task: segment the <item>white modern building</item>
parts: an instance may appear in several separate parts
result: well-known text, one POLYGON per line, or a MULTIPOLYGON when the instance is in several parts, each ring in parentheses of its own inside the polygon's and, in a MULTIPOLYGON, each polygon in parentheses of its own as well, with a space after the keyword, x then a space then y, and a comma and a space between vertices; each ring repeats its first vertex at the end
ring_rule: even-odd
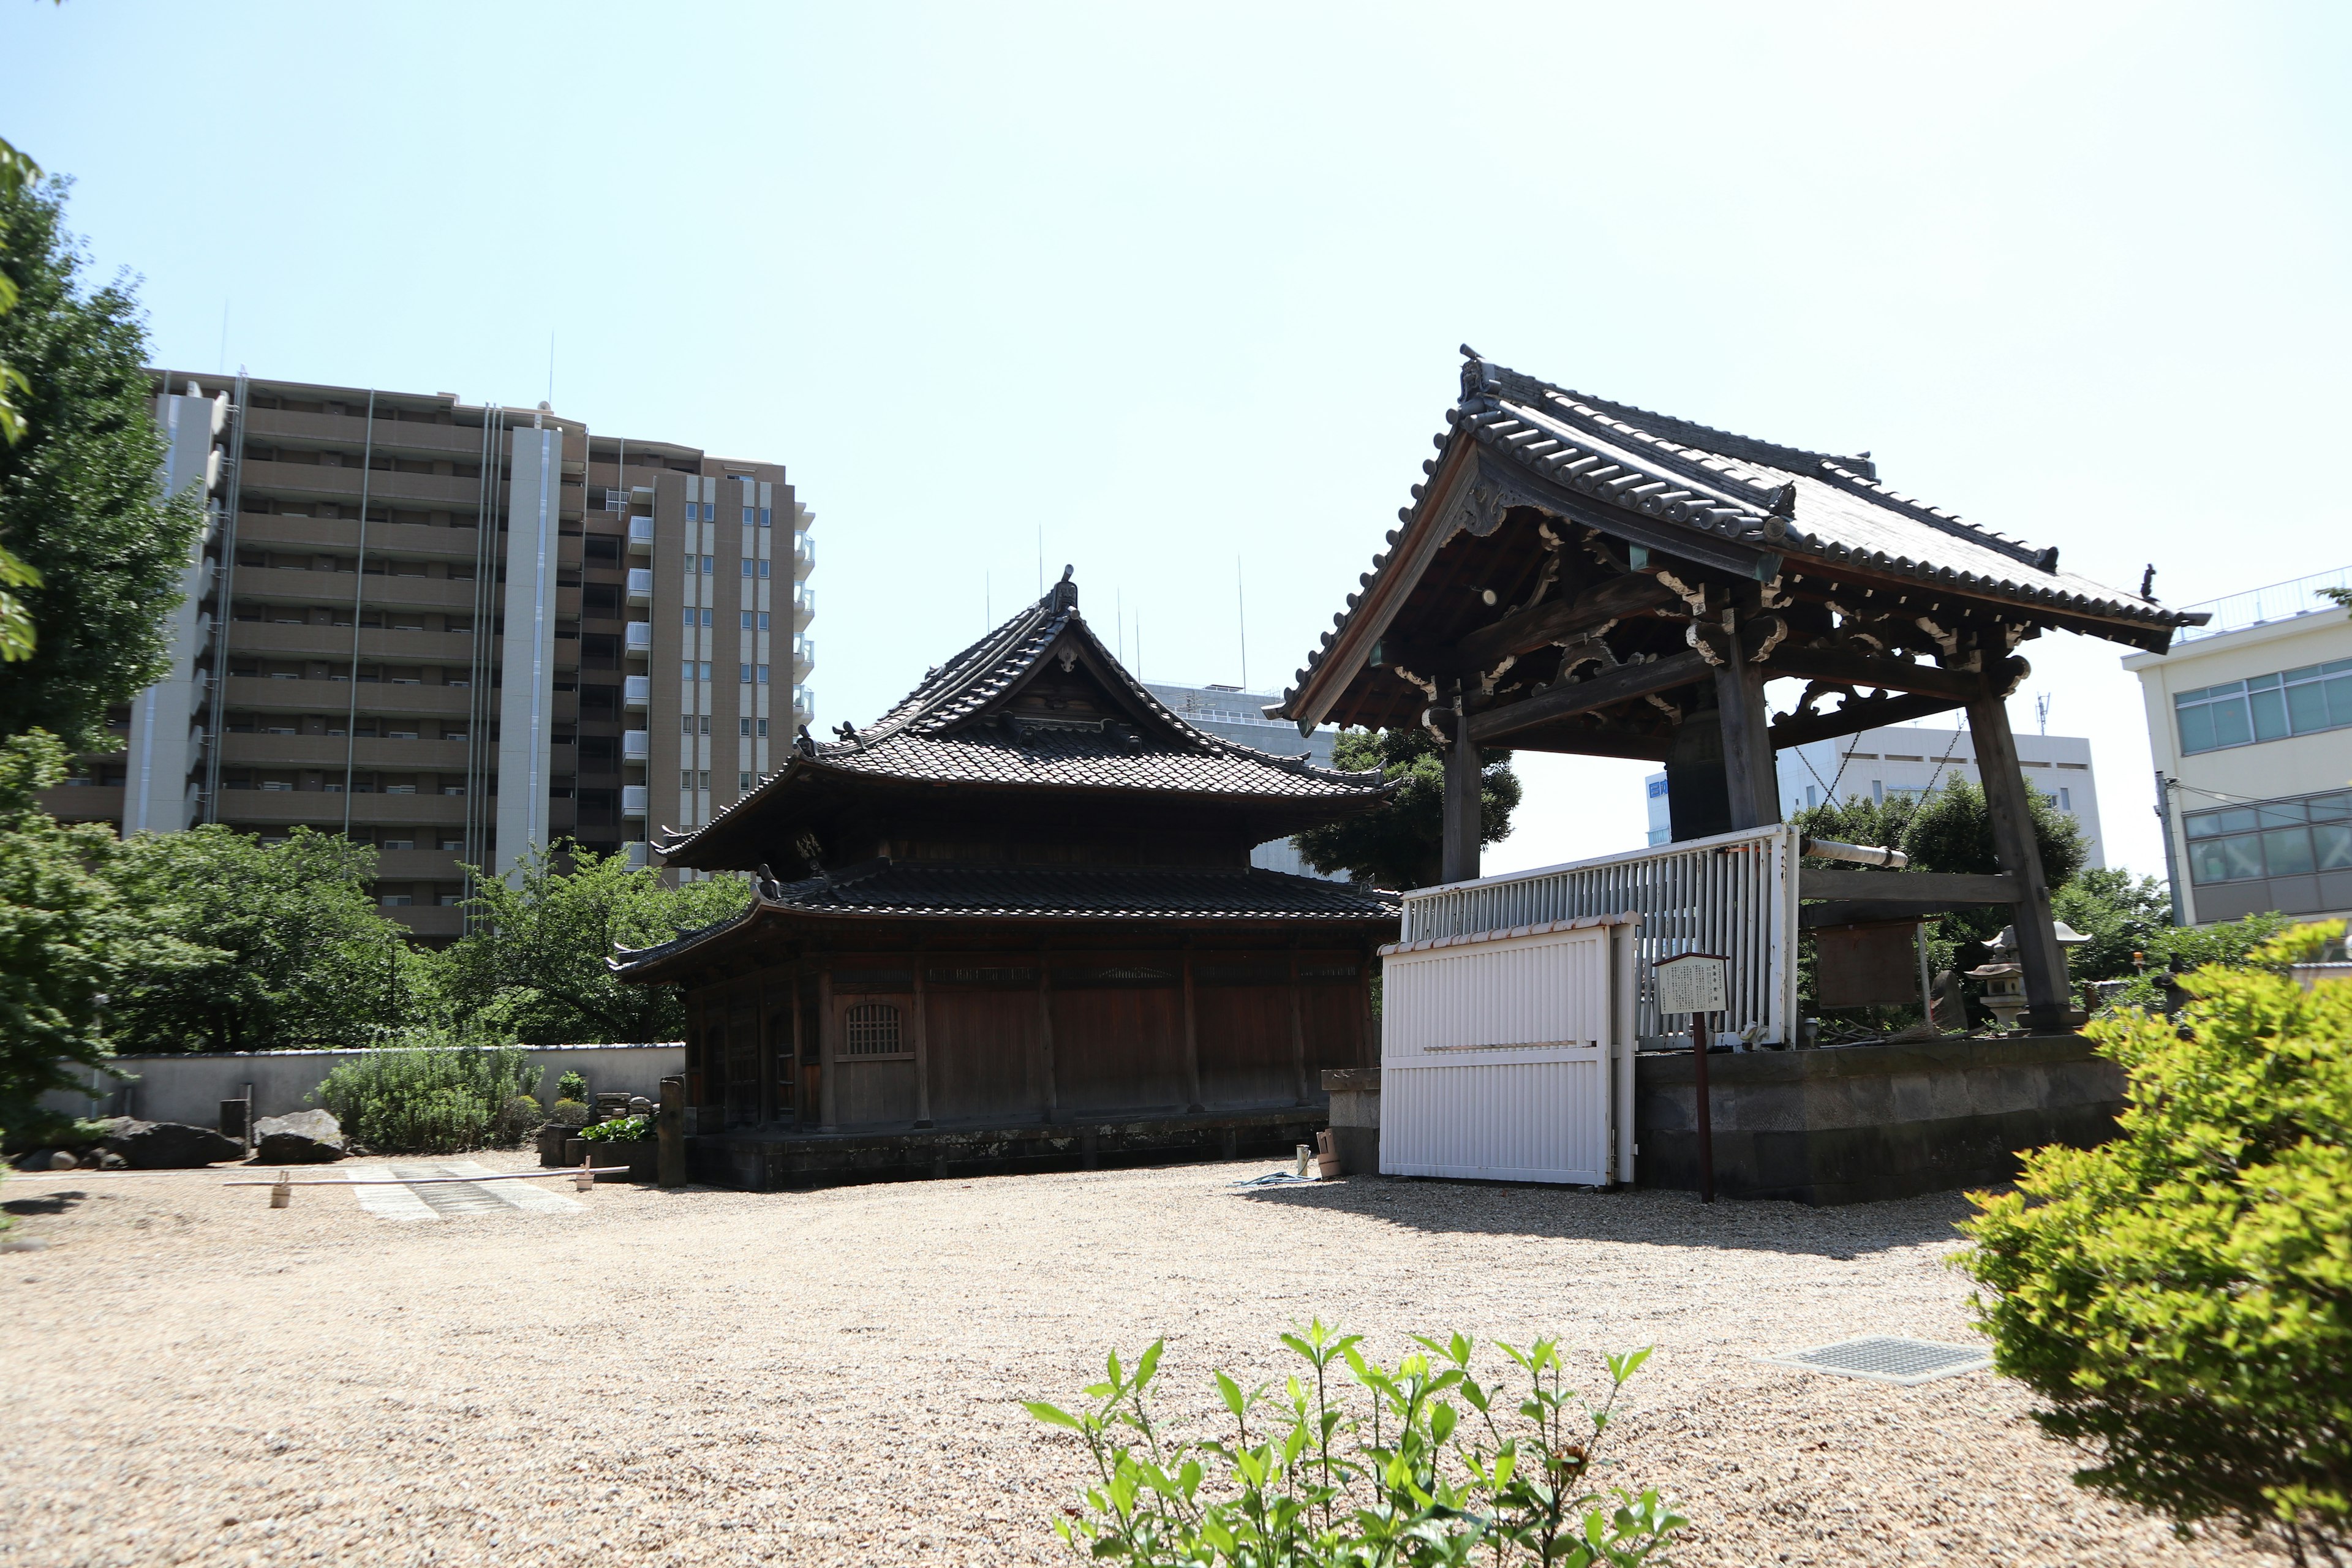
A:
MULTIPOLYGON (((1196 687, 1145 682, 1145 687, 1159 701, 1196 728, 1276 755, 1298 756, 1303 751, 1313 766, 1332 767, 1335 729, 1325 725, 1303 739, 1293 723, 1266 721, 1261 708, 1280 699, 1276 693, 1247 693, 1238 687, 1214 684, 1196 687)), ((1256 868, 1306 877, 1324 877, 1304 862, 1291 840, 1286 837, 1256 847, 1250 861, 1256 868)), ((1324 879, 1346 880, 1336 875, 1324 879)))
MULTIPOLYGON (((1957 776, 1982 785, 1968 730, 1897 724, 1784 749, 1776 755, 1777 772, 1786 817, 1824 803, 1860 797, 1881 803, 1891 796, 1927 794, 1957 776)), ((2087 866, 2105 866, 2090 745, 2086 738, 2019 732, 2015 738, 2027 782, 2078 822, 2089 848, 2087 866)), ((1667 774, 1661 770, 1646 777, 1648 842, 1657 846, 1671 841, 1667 774)))
POLYGON ((2188 606, 2212 614, 2206 626, 2181 630, 2168 655, 2136 655, 2122 662, 2141 679, 2178 920, 2202 925, 2269 910, 2314 918, 2352 915, 2352 616, 2320 590, 2352 587, 2351 566, 2188 606))

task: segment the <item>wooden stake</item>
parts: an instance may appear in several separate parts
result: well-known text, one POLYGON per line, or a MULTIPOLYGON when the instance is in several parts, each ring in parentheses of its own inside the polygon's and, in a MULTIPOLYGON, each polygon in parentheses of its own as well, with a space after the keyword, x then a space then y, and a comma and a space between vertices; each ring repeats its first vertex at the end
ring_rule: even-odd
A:
POLYGON ((291 1196, 290 1170, 280 1170, 277 1182, 270 1188, 270 1208, 282 1209, 289 1206, 291 1196))
POLYGON ((1712 1204, 1715 1196, 1711 1129, 1711 1110, 1707 1074, 1708 1035, 1706 1014, 1693 1013, 1691 1021, 1695 1055, 1695 1090, 1700 1192, 1703 1203, 1712 1204))

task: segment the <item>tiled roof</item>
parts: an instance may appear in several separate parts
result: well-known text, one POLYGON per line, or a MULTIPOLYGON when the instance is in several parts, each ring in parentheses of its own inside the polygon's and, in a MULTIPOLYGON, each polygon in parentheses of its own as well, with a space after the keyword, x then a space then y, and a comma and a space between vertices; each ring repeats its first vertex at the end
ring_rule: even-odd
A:
MULTIPOLYGON (((1462 396, 1446 416, 1454 437, 1439 438, 1441 448, 1467 438, 1540 478, 1606 503, 1784 556, 1792 569, 1806 570, 1806 559, 1905 576, 2025 607, 2164 627, 2197 623, 2200 617, 2058 569, 2056 549, 2038 549, 1880 484, 1869 455, 1842 456, 1782 447, 1564 389, 1481 360, 1465 346, 1462 396)), ((1285 710, 1318 668, 1362 595, 1354 595, 1273 713, 1285 710)), ((1418 486, 1415 503, 1399 513, 1405 527, 1387 537, 1391 548, 1420 521, 1428 498, 1418 486)), ((1384 551, 1360 582, 1369 589, 1391 559, 1384 551)))
POLYGON ((752 903, 739 914, 658 946, 621 952, 611 963, 617 973, 636 971, 767 915, 858 918, 1023 920, 1303 921, 1391 922, 1398 919, 1400 901, 1394 894, 1250 868, 1187 869, 1172 868, 999 867, 875 860, 831 875, 786 883, 760 882, 752 903))
POLYGON ((732 827, 800 774, 814 773, 916 782, 956 782, 988 785, 1217 796, 1300 804, 1370 804, 1384 789, 1380 773, 1351 773, 1313 766, 1304 754, 1275 755, 1198 729, 1161 704, 1096 638, 1077 609, 1076 587, 1066 581, 940 667, 874 724, 789 755, 786 764, 692 834, 671 837, 655 847, 666 855, 685 852, 698 840, 732 827), (1079 658, 1131 710, 1131 716, 1072 721, 1004 710, 1007 702, 1056 650, 1079 658))

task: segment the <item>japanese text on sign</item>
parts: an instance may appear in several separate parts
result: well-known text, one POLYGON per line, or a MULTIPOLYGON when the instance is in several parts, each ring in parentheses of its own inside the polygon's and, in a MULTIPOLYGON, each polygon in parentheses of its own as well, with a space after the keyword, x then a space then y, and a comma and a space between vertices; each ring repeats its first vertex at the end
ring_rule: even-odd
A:
POLYGON ((1687 954, 1660 962, 1655 967, 1659 1012, 1667 1015, 1718 1012, 1726 1008, 1726 959, 1700 954, 1687 954))

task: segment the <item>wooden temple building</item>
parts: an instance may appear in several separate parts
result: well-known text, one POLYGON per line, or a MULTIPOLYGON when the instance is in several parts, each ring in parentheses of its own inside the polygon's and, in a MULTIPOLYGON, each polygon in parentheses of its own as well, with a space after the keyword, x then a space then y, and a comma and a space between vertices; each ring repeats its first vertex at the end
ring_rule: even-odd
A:
POLYGON ((1444 880, 1477 878, 1480 748, 1498 746, 1644 759, 1664 764, 1676 841, 1779 823, 1778 749, 1958 709, 1971 729, 2003 869, 1999 877, 1806 869, 1800 879, 1807 925, 1838 925, 1975 905, 2013 907, 2031 1027, 2065 1028, 2070 1003, 2005 700, 2029 672, 2021 647, 2050 630, 2084 633, 2140 650, 2164 651, 2176 627, 2205 619, 2092 581, 2061 567, 2056 548, 2037 548, 1899 494, 1881 483, 1870 457, 1804 450, 1740 437, 1577 393, 1488 363, 1465 347, 1459 397, 1396 529, 1271 717, 1379 728, 1423 724, 1449 748, 1444 880), (1779 713, 1767 701, 1769 682, 1801 681, 1779 713))
POLYGON ((686 990, 688 1163, 699 1178, 759 1188, 847 1176, 1176 1153, 1261 1152, 1308 1140, 1324 1117, 1320 1073, 1378 1059, 1370 994, 1377 948, 1398 930, 1394 896, 1250 867, 1253 846, 1378 806, 1386 792, 1379 773, 1339 773, 1197 731, 1153 700, 1090 632, 1068 574, 1048 595, 950 659, 877 723, 818 743, 804 732, 787 763, 709 824, 656 845, 668 865, 753 874, 753 898, 737 918, 614 961, 625 980, 686 990))

